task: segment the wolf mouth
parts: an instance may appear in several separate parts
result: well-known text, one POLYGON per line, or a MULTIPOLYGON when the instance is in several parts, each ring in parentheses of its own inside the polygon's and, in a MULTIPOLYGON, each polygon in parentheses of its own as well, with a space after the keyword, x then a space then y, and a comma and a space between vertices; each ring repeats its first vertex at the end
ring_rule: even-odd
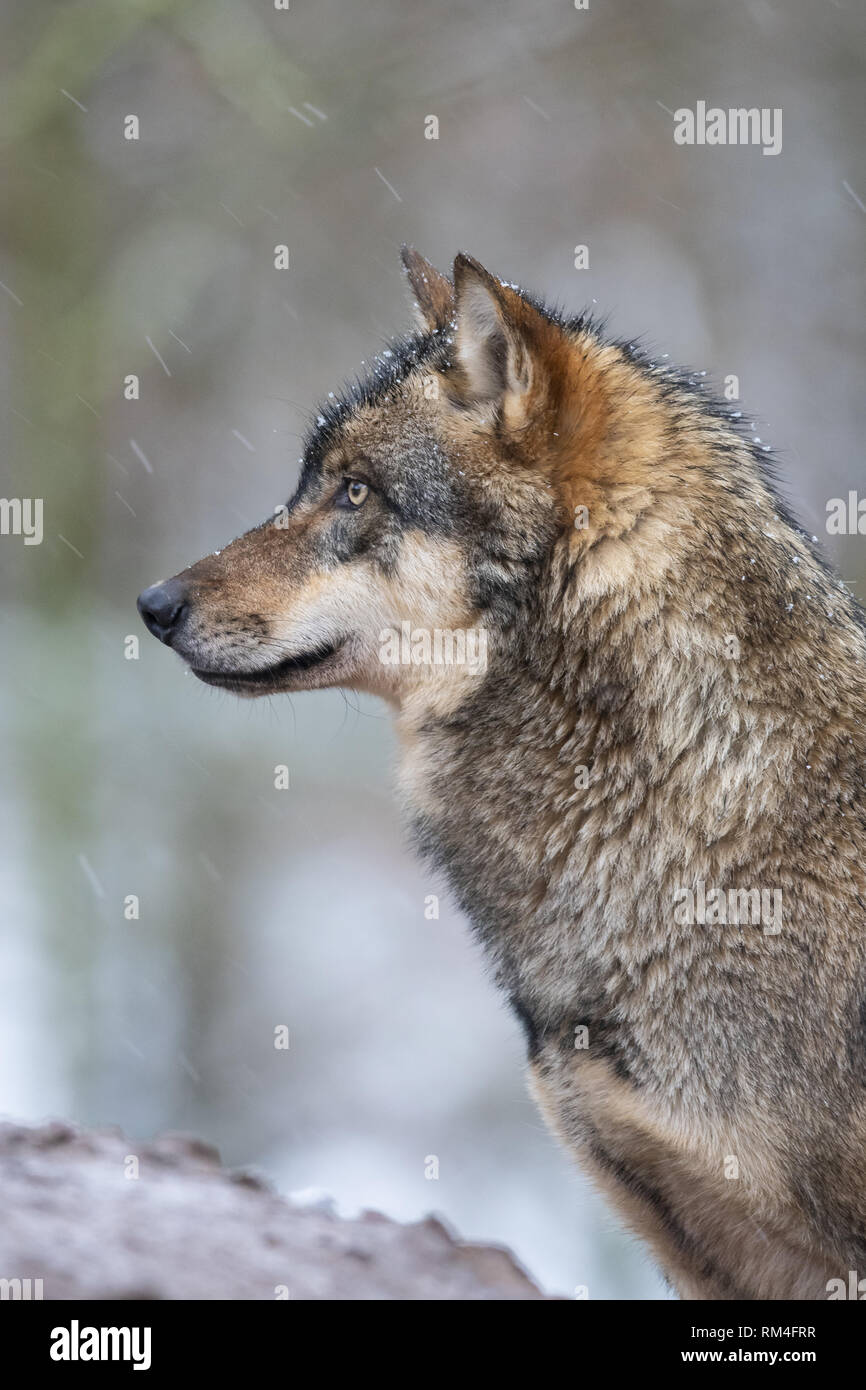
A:
POLYGON ((230 687, 241 685, 247 687, 258 686, 269 687, 279 683, 284 677, 309 670, 327 660, 337 652, 340 644, 327 644, 281 661, 270 666, 247 671, 208 669, 191 667, 193 674, 204 683, 216 686, 230 687))

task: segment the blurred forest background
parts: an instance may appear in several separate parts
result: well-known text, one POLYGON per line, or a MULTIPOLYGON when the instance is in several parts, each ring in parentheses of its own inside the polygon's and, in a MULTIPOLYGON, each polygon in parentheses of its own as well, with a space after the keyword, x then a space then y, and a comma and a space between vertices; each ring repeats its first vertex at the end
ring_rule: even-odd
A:
POLYGON ((864 462, 864 8, 860 0, 4 0, 0 37, 3 83, 0 494, 44 498, 45 541, 2 536, 0 1110, 20 1118, 57 1114, 135 1134, 194 1130, 285 1189, 326 1188, 348 1213, 367 1204, 406 1220, 434 1208, 468 1237, 506 1241, 550 1290, 587 1286, 591 1297, 664 1297, 650 1262, 556 1147, 523 1090, 523 1042, 444 888, 406 850, 390 790, 393 737, 383 707, 333 692, 253 704, 233 700, 185 678, 179 662, 144 633, 135 596, 146 586, 256 523, 293 491, 300 437, 318 401, 410 321, 398 250, 412 242, 443 268, 458 250, 576 310, 586 304, 610 315, 611 329, 640 337, 719 381, 737 376, 755 433, 776 446, 795 507, 864 598, 864 539, 825 537, 826 499, 866 488, 864 462), (765 158, 758 147, 676 147, 671 112, 705 99, 710 105, 783 108, 783 153, 765 158), (424 898, 443 893, 439 920, 426 920, 424 898), (288 764, 292 786, 274 790, 274 765, 288 764), (124 376, 140 376, 139 401, 124 400, 124 376), (274 269, 274 245, 287 244, 288 270, 274 269), (290 1030, 288 1051, 274 1049, 274 1027, 290 1030), (589 268, 575 269, 575 246, 589 247, 589 268), (139 659, 126 659, 125 638, 142 639, 139 659), (140 139, 124 138, 125 117, 136 115, 140 139), (127 895, 138 895, 138 921, 124 916, 127 895), (439 140, 425 139, 425 118, 435 115, 439 140), (425 1177, 425 1160, 437 1156, 439 1178, 425 1177))

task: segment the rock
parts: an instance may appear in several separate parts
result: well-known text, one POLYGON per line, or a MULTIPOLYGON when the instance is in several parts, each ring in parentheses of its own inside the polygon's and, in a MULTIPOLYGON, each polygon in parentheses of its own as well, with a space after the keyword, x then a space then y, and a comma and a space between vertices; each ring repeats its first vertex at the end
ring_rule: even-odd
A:
POLYGON ((0 1228, 0 1279, 41 1279, 45 1299, 265 1299, 534 1300, 546 1298, 505 1248, 461 1243, 436 1217, 406 1226, 372 1211, 353 1221, 340 1218, 321 1201, 297 1206, 278 1197, 258 1175, 222 1169, 216 1149, 191 1136, 168 1134, 148 1143, 134 1143, 116 1130, 81 1130, 55 1121, 39 1127, 0 1124, 0 1187, 5 1215, 0 1228))

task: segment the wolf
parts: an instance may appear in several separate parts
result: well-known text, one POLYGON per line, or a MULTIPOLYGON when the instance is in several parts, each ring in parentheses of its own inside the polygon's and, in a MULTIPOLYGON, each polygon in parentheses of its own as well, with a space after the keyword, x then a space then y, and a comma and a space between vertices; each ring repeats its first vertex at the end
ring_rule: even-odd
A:
POLYGON ((402 255, 415 302, 417 330, 391 343, 367 375, 322 407, 306 442, 295 496, 259 526, 138 598, 145 624, 207 684, 246 697, 340 686, 381 696, 392 709, 400 742, 400 794, 418 850, 446 876, 525 1032, 531 1087, 550 1126, 652 1251, 672 1287, 685 1299, 826 1299, 832 1281, 866 1269, 866 723, 866 636, 862 611, 788 512, 766 453, 731 407, 712 398, 699 377, 609 335, 590 316, 566 317, 461 253, 449 278, 408 247, 402 255), (391 634, 485 632, 484 665, 429 659, 384 660, 391 634), (713 912, 712 903, 774 901, 772 931, 758 914, 713 912), (701 919, 676 907, 701 885, 701 919))

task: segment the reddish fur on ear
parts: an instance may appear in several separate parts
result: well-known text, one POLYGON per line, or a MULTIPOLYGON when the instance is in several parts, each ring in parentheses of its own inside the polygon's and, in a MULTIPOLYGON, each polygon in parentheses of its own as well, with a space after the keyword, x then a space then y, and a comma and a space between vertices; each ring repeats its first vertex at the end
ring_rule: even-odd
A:
MULTIPOLYGON (((576 334, 545 314, 516 289, 499 281, 473 258, 460 253, 454 263, 456 330, 454 391, 462 406, 493 406, 516 451, 534 471, 544 474, 557 492, 566 519, 573 518, 575 506, 592 504, 593 516, 604 521, 606 489, 635 482, 609 443, 611 420, 609 376, 620 371, 624 379, 618 389, 640 399, 640 380, 624 365, 617 367, 615 355, 588 335, 576 334)), ((641 415, 641 428, 647 432, 648 447, 654 438, 649 421, 641 415)))
POLYGON ((464 404, 494 404, 499 408, 504 425, 511 430, 522 430, 546 417, 549 425, 558 405, 562 360, 567 350, 562 330, 512 287, 501 283, 473 258, 461 253, 454 262, 456 314, 456 360, 459 370, 456 387, 464 404))
POLYGON ((460 372, 457 389, 466 405, 491 403, 501 408, 504 418, 515 410, 522 411, 533 380, 530 334, 526 332, 521 311, 523 300, 509 288, 503 286, 477 261, 461 252, 454 261, 454 274, 456 314, 456 359, 460 372))
POLYGON ((452 320, 454 311, 454 291, 450 281, 412 247, 404 245, 401 251, 401 259, 416 302, 418 323, 422 330, 435 331, 444 329, 452 320))

